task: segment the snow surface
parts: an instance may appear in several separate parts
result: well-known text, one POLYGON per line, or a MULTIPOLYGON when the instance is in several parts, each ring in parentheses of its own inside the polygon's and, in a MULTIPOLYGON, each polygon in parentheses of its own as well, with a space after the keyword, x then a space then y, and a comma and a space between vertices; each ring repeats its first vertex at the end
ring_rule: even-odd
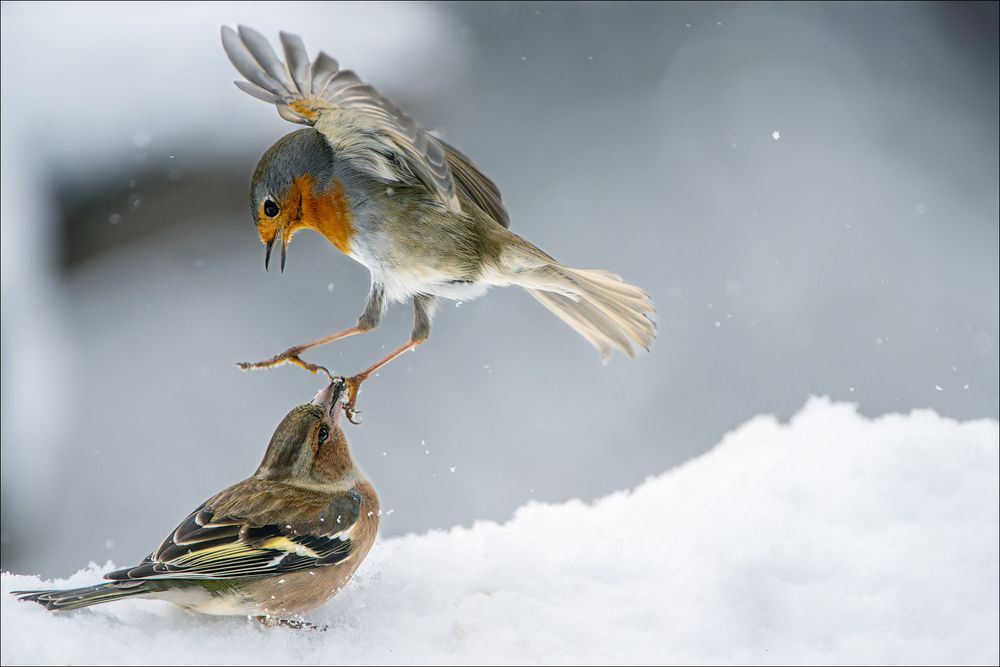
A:
MULTIPOLYGON (((31 576, 2 575, 2 663, 261 663, 395 663, 399 662, 484 663, 998 663, 1000 584, 998 536, 998 423, 992 419, 959 423, 926 411, 867 419, 851 406, 813 398, 787 425, 762 415, 739 427, 710 452, 627 491, 615 493, 592 504, 525 505, 506 524, 487 523, 378 542, 356 578, 339 597, 309 617, 331 627, 324 632, 265 629, 244 619, 189 616, 166 602, 124 601, 59 616, 9 597, 9 590, 50 584, 31 576)), ((92 566, 56 585, 88 585, 113 565, 92 566)))

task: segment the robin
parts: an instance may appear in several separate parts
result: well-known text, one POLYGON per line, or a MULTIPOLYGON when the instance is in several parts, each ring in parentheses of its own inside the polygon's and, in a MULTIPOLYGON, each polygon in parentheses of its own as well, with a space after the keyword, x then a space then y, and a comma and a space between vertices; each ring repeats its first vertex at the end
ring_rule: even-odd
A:
POLYGON ((193 612, 216 615, 247 615, 271 624, 304 625, 293 618, 326 602, 348 582, 373 545, 379 522, 379 499, 373 487, 353 461, 346 437, 337 419, 347 382, 337 377, 308 404, 293 408, 277 427, 260 466, 251 477, 225 489, 200 505, 139 565, 105 574, 110 583, 69 590, 15 591, 21 599, 37 602, 54 611, 71 610, 130 597, 167 600, 193 612))
POLYGON ((384 365, 427 340, 438 297, 467 301, 483 294, 492 286, 519 285, 592 344, 606 361, 615 347, 632 357, 636 346, 649 350, 656 333, 650 316, 655 310, 647 293, 607 271, 568 268, 513 232, 497 186, 459 150, 419 128, 407 114, 349 70, 341 70, 336 60, 322 52, 311 63, 300 36, 280 32, 286 63, 281 61, 262 34, 242 25, 236 30, 223 26, 222 42, 229 59, 246 80, 234 82, 245 93, 275 105, 284 119, 310 127, 284 135, 262 155, 252 177, 251 208, 257 232, 265 250, 265 270, 277 243, 283 272, 288 244, 299 230, 314 229, 342 252, 369 268, 372 283, 367 302, 356 326, 295 346, 265 361, 239 364, 244 370, 293 363, 313 372, 322 369, 300 358, 304 351, 376 328, 388 302, 413 300, 414 325, 408 342, 349 380, 345 410, 352 422, 360 383, 384 365))

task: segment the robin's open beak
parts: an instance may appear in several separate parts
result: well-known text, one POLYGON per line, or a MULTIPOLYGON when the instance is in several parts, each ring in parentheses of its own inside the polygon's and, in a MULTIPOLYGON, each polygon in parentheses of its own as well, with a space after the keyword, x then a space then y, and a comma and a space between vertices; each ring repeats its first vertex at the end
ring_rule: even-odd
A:
POLYGON ((281 227, 276 232, 272 238, 265 243, 265 271, 268 271, 272 250, 276 241, 280 238, 280 269, 283 274, 285 266, 289 236, 285 232, 285 228, 281 227))
POLYGON ((275 232, 270 241, 264 242, 264 269, 266 272, 271 265, 271 252, 274 248, 274 243, 280 239, 281 247, 281 272, 285 273, 285 258, 288 254, 288 243, 292 237, 285 226, 281 226, 275 232))
POLYGON ((340 413, 336 409, 343 397, 346 386, 346 381, 344 377, 338 376, 333 378, 329 385, 317 393, 311 403, 322 407, 330 416, 335 416, 340 413))

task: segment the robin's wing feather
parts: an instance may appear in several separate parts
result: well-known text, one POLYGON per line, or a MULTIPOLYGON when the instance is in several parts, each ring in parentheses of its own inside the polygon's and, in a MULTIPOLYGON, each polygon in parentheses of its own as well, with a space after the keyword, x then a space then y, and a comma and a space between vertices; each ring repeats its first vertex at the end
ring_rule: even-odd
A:
POLYGON ((249 83, 237 82, 240 89, 257 98, 275 104, 280 115, 289 121, 314 126, 326 136, 341 157, 353 161, 359 169, 385 181, 394 182, 409 177, 425 186, 445 207, 454 212, 461 212, 455 182, 445 150, 437 139, 418 127, 410 117, 372 87, 360 81, 352 71, 340 69, 336 60, 321 52, 311 65, 302 40, 298 36, 284 33, 280 36, 287 64, 283 63, 261 34, 245 26, 239 26, 237 31, 223 25, 222 32, 223 45, 232 63, 249 83))
POLYGON ((310 522, 308 530, 301 530, 292 524, 280 522, 261 523, 243 518, 216 515, 212 509, 203 505, 186 518, 160 546, 137 566, 108 573, 104 578, 115 581, 146 579, 222 579, 265 576, 280 574, 340 563, 348 559, 352 551, 350 531, 360 515, 361 496, 355 490, 336 495, 324 509, 319 521, 310 522))
POLYGON ((449 144, 441 140, 451 171, 460 191, 466 195, 476 205, 502 226, 509 228, 509 216, 502 202, 501 194, 494 182, 473 165, 465 155, 449 144))

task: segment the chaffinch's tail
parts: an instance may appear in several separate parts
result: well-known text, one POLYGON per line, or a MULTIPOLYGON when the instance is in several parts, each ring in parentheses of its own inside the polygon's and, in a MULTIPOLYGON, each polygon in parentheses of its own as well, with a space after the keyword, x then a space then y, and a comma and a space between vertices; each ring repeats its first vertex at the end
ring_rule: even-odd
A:
POLYGON ((72 610, 134 596, 146 595, 153 592, 149 582, 137 582, 109 583, 74 589, 62 590, 13 591, 14 595, 18 596, 20 600, 37 602, 50 611, 72 610))

